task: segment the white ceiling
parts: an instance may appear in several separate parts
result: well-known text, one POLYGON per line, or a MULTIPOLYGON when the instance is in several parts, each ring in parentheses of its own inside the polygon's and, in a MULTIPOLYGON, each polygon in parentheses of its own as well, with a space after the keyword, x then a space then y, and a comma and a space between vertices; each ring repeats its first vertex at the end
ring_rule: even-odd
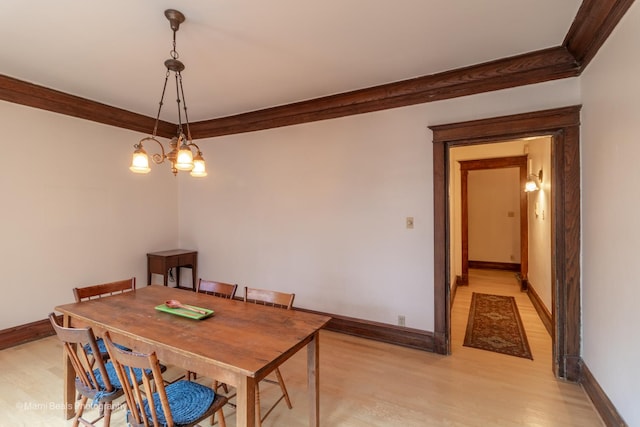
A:
MULTIPOLYGON (((131 111, 155 117, 165 73, 164 60, 170 57, 172 34, 163 12, 169 7, 179 10, 187 16, 177 35, 177 50, 186 66, 183 77, 190 121, 205 120, 348 91, 435 73, 554 46, 561 45, 579 7, 581 0, 179 0, 1 0, 0 5, 0 73, 23 80, 131 111)), ((176 122, 174 89, 167 94, 163 111, 164 120, 176 122)))

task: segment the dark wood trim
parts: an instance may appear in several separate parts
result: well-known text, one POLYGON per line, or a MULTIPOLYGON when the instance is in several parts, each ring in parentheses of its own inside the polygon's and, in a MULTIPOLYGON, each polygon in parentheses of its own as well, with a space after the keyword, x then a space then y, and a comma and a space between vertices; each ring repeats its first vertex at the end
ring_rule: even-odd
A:
POLYGON ((548 308, 545 305, 539 295, 530 281, 528 281, 527 292, 528 296, 538 315, 548 332, 550 336, 553 336, 553 324, 552 315, 548 308))
MULTIPOLYGON (((433 352, 433 333, 427 331, 411 328, 398 326, 355 318, 310 310, 296 307, 295 310, 318 314, 332 317, 324 329, 360 337, 426 351, 433 352)), ((55 334, 48 319, 45 319, 6 329, 0 331, 0 350, 43 338, 55 334)), ((62 324, 62 316, 58 316, 58 322, 62 324)))
MULTIPOLYGON (((92 121, 148 134, 154 129, 155 118, 149 117, 51 89, 23 81, 0 74, 0 100, 6 101, 92 121)), ((170 138, 176 134, 176 125, 164 121, 160 121, 157 134, 158 136, 170 138)))
POLYGON ((523 279, 520 274, 516 274, 516 279, 518 282, 519 283, 521 292, 526 292, 528 288, 528 279, 523 279))
POLYGON ((596 410, 607 427, 626 427, 627 424, 617 410, 597 381, 589 369, 584 361, 581 361, 581 373, 580 382, 587 395, 591 400, 596 410))
POLYGON ((460 166, 461 184, 461 265, 461 276, 463 285, 468 287, 469 283, 468 263, 469 239, 468 208, 468 170, 463 167, 462 162, 460 166))
MULTIPOLYGON (((552 265, 554 292, 553 315, 556 322, 554 335, 559 338, 554 341, 555 352, 559 357, 558 376, 574 381, 578 381, 580 369, 581 339, 581 260, 580 253, 581 239, 580 180, 579 123, 558 130, 553 139, 551 154, 552 160, 552 183, 555 183, 552 193, 552 265)), ((579 107, 574 114, 579 122, 579 107)))
MULTIPOLYGON (((191 136, 196 139, 261 130, 352 115, 441 100, 575 76, 580 73, 573 56, 563 47, 555 47, 440 73, 310 100, 231 116, 191 123, 191 136)), ((0 75, 0 99, 132 130, 148 133, 153 129, 154 118, 148 117, 8 77, 0 75)), ((158 132, 159 136, 172 137, 176 130, 175 124, 161 122, 158 132)))
POLYGON ((552 180, 554 184, 551 216, 552 220, 552 260, 553 314, 555 321, 553 339, 553 365, 555 376, 573 381, 579 381, 581 336, 580 299, 580 182, 579 141, 580 105, 557 109, 430 127, 433 132, 434 174, 434 301, 434 337, 442 336, 445 341, 450 341, 450 305, 448 277, 450 269, 448 257, 449 243, 448 239, 449 219, 446 214, 449 208, 448 197, 448 167, 449 148, 459 146, 511 140, 531 136, 552 135, 552 180))
POLYGON ((434 352, 441 354, 451 354, 451 299, 449 257, 450 244, 449 239, 449 206, 447 202, 449 163, 449 152, 443 143, 433 143, 433 171, 434 223, 434 271, 434 352), (437 268, 439 266, 444 268, 437 268))
POLYGON ((531 137, 549 135, 555 130, 566 127, 579 125, 579 114, 575 114, 576 106, 505 116, 513 119, 505 124, 505 117, 500 117, 476 120, 459 123, 429 126, 433 133, 433 142, 453 142, 457 146, 471 145, 490 141, 495 142, 510 140, 505 134, 505 128, 512 134, 522 135, 522 137, 531 137))
MULTIPOLYGON (((205 138, 267 129, 328 119, 441 100, 577 76, 582 72, 631 5, 634 0, 584 0, 561 46, 554 47, 440 73, 310 100, 236 115, 196 122, 191 125, 191 132, 194 139, 205 138)), ((149 133, 153 126, 154 118, 131 112, 12 78, 5 75, 0 75, 0 100, 16 103, 145 133, 149 133)), ((175 134, 176 125, 162 121, 157 135, 169 138, 175 134)))
POLYGON ((193 123, 190 128, 194 138, 203 138, 261 130, 341 117, 465 96, 469 95, 575 76, 580 72, 573 57, 564 47, 555 47, 440 73, 310 100, 226 117, 193 123))
MULTIPOLYGON (((43 338, 54 334, 53 327, 48 319, 45 319, 5 329, 0 331, 0 350, 43 338)), ((62 316, 59 316, 58 321, 61 322, 62 316)))
POLYGON ((595 56, 597 52, 600 48, 632 4, 634 0, 583 0, 576 16, 565 38, 563 44, 574 57, 579 64, 582 71, 595 56))
POLYGON ((517 272, 521 271, 521 263, 511 263, 501 262, 485 261, 469 260, 468 263, 469 268, 480 269, 488 269, 510 271, 517 272))
MULTIPOLYGON (((468 248, 469 244, 468 233, 468 172, 472 170, 482 170, 515 167, 519 168, 519 188, 524 189, 527 177, 527 156, 516 156, 460 161, 461 181, 461 237, 462 269, 462 278, 468 286, 468 269, 471 268, 468 256, 468 248)), ((521 190, 519 203, 520 213, 519 223, 520 225, 520 258, 521 262, 518 266, 520 275, 526 281, 528 274, 528 199, 525 192, 521 190)))
POLYGON ((398 326, 339 315, 295 307, 295 310, 318 314, 331 317, 331 320, 325 325, 324 329, 360 337, 426 351, 433 351, 434 343, 433 334, 427 331, 411 328, 398 326))
POLYGON ((461 276, 456 276, 454 282, 451 287, 450 309, 450 310, 453 309, 454 302, 457 291, 458 286, 462 286, 460 284, 461 280, 461 276))

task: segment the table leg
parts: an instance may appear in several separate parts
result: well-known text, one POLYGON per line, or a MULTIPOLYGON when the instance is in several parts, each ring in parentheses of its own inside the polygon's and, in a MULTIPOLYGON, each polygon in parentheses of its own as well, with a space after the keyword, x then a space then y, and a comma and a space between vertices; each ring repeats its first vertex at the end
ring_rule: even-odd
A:
MULTIPOLYGON (((71 419, 75 414, 75 372, 70 360, 63 348, 63 371, 64 385, 63 393, 64 413, 65 419, 71 419)), ((63 327, 70 327, 70 320, 69 316, 65 315, 63 317, 63 327)))
POLYGON ((192 266, 192 286, 194 293, 196 290, 197 270, 197 255, 194 255, 194 258, 192 266))
POLYGON ((237 419, 235 424, 239 427, 255 427, 255 391, 256 383, 254 378, 244 377, 236 387, 236 413, 237 419))
POLYGON ((307 343, 308 383, 309 409, 309 427, 318 427, 320 418, 319 413, 319 361, 319 335, 317 331, 308 345, 307 343))

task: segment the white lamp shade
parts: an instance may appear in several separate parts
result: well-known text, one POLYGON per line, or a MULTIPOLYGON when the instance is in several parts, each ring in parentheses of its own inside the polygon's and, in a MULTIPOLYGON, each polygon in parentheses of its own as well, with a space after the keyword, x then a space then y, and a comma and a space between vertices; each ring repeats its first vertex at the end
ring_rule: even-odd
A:
POLYGON ((525 192, 530 192, 534 191, 539 190, 539 189, 538 185, 536 181, 532 179, 531 179, 527 181, 525 185, 525 192))
POLYGON ((150 172, 149 159, 147 153, 141 148, 134 151, 130 168, 131 171, 135 173, 145 174, 150 172))
POLYGON ((178 152, 178 153, 175 165, 176 169, 186 171, 191 171, 194 167, 193 157, 193 153, 186 144, 183 144, 178 152))
POLYGON ((198 155, 194 158, 193 163, 193 168, 190 174, 191 176, 196 177, 203 177, 207 176, 206 167, 204 160, 200 155, 198 155))

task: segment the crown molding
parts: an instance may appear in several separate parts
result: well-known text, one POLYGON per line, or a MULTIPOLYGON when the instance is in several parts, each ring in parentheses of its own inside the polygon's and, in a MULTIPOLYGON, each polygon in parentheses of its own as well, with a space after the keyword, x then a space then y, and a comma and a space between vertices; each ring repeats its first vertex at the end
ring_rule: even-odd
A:
MULTIPOLYGON (((190 123, 192 138, 198 139, 274 128, 442 100, 571 77, 579 76, 632 4, 634 0, 584 0, 561 46, 551 48, 444 72, 315 99, 219 118, 190 123)), ((152 130, 156 119, 20 80, 0 74, 0 100, 24 105, 131 130, 146 133, 152 130)), ((162 120, 159 124, 157 135, 169 138, 175 135, 176 125, 162 120)))
MULTIPOLYGON (((6 101, 70 116, 144 133, 148 133, 153 129, 156 119, 66 93, 48 88, 0 74, 0 100, 6 101)), ((157 135, 170 138, 176 135, 176 125, 165 121, 159 121, 157 135)))
POLYGON ((315 99, 216 119, 191 123, 191 133, 194 138, 203 138, 254 131, 346 116, 436 101, 575 76, 579 75, 579 69, 572 55, 564 47, 556 47, 440 73, 315 99))
POLYGON ((563 44, 574 57, 580 65, 582 71, 595 56, 597 52, 635 0, 583 0, 574 20, 564 40, 563 44))

